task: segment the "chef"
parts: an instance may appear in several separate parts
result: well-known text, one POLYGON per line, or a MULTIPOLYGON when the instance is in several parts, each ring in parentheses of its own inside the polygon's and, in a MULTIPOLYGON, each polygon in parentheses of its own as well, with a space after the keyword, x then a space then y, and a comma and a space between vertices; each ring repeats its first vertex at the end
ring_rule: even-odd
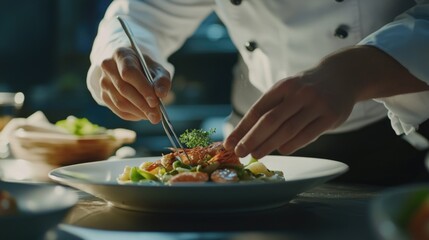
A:
POLYGON ((97 102, 108 107, 121 118, 128 120, 148 119, 151 123, 158 123, 160 119, 157 97, 165 97, 170 89, 174 68, 166 59, 179 48, 209 13, 215 11, 225 25, 243 60, 242 73, 235 80, 232 95, 233 111, 225 128, 228 134, 224 144, 227 149, 233 149, 241 158, 249 154, 259 158, 274 152, 287 155, 311 156, 334 159, 349 164, 350 170, 341 180, 348 181, 387 184, 401 183, 414 180, 418 176, 426 177, 423 160, 428 146, 423 124, 429 117, 429 0, 307 0, 303 1, 285 0, 149 0, 145 1, 129 0, 117 0, 112 2, 100 24, 91 54, 91 64, 87 78, 88 87, 97 102), (127 20, 150 67, 156 83, 153 87, 146 81, 134 52, 116 17, 122 15, 127 20))

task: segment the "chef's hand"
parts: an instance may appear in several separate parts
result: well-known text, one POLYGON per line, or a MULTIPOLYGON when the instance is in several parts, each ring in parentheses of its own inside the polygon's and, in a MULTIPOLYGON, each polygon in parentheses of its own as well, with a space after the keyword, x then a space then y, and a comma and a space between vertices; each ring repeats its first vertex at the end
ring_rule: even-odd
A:
POLYGON ((243 157, 249 154, 258 159, 268 154, 277 149, 280 153, 285 154, 291 153, 315 139, 326 130, 336 127, 346 120, 350 113, 356 100, 353 92, 347 91, 338 85, 329 83, 333 80, 327 70, 321 67, 316 68, 305 72, 301 75, 281 80, 275 85, 256 102, 243 118, 235 129, 225 141, 226 150, 235 148, 235 152, 239 157, 243 157), (326 82, 330 84, 323 84, 326 82))
POLYGON ((171 80, 168 71, 159 64, 147 56, 145 56, 145 60, 152 74, 154 82, 154 87, 145 76, 136 54, 132 48, 118 48, 115 52, 112 58, 106 59, 101 63, 102 75, 100 80, 101 90, 101 97, 105 104, 117 115, 123 119, 135 121, 145 119, 147 119, 154 124, 159 122, 161 118, 159 107, 159 102, 158 98, 162 98, 166 97, 171 87, 171 80))
POLYGON ((260 158, 276 150, 285 155, 292 153, 302 147, 313 141, 325 131, 337 127, 345 121, 350 114, 355 103, 359 101, 373 98, 391 96, 396 94, 428 90, 427 84, 415 78, 402 66, 388 55, 373 47, 360 46, 335 53, 327 57, 317 66, 297 76, 281 80, 259 99, 246 114, 235 129, 227 138, 224 143, 225 149, 234 150, 239 157, 243 157, 249 154, 256 158, 260 158))

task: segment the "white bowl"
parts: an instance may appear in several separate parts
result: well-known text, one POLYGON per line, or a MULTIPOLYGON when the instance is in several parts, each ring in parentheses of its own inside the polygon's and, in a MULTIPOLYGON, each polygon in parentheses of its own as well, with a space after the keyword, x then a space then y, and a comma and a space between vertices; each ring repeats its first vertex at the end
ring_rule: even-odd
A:
POLYGON ((61 186, 50 184, 45 184, 41 185, 37 184, 0 182, 0 190, 8 191, 17 202, 18 212, 16 215, 4 216, 0 216, 0 233, 1 239, 43 239, 47 231, 57 226, 63 219, 67 213, 76 203, 78 199, 77 193, 73 190, 61 186))

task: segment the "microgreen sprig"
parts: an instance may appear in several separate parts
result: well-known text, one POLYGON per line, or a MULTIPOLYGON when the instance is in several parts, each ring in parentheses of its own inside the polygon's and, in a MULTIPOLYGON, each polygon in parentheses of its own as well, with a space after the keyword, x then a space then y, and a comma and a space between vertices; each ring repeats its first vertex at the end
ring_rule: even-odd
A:
POLYGON ((189 148, 192 148, 200 146, 201 147, 205 147, 211 144, 212 143, 212 139, 210 137, 212 134, 216 132, 216 129, 212 128, 208 130, 210 131, 205 131, 201 129, 195 129, 189 130, 187 129, 184 133, 180 135, 179 140, 189 148))

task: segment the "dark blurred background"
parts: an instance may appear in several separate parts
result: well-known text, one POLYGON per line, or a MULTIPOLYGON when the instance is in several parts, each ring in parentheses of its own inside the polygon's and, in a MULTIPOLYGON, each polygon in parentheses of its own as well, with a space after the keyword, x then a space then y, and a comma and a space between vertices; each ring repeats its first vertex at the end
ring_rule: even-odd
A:
MULTIPOLYGON (((137 150, 138 156, 154 155, 165 151, 165 147, 170 145, 160 125, 154 126, 145 121, 137 122, 130 122, 122 120, 105 107, 98 106, 91 96, 86 86, 86 74, 89 67, 89 55, 99 22, 111 0, 19 0, 2 0, 0 11, 0 92, 23 92, 25 96, 25 104, 18 114, 22 117, 26 117, 39 110, 44 112, 48 119, 53 123, 70 115, 87 118, 94 123, 110 128, 128 128, 137 131, 137 140, 132 146, 137 150)), ((222 139, 222 123, 230 111, 230 93, 232 77, 232 68, 237 60, 237 51, 230 40, 226 30, 215 14, 211 14, 181 48, 169 59, 176 66, 176 73, 173 80, 174 101, 166 107, 178 134, 182 133, 185 129, 198 128, 216 128, 215 140, 222 139)))

